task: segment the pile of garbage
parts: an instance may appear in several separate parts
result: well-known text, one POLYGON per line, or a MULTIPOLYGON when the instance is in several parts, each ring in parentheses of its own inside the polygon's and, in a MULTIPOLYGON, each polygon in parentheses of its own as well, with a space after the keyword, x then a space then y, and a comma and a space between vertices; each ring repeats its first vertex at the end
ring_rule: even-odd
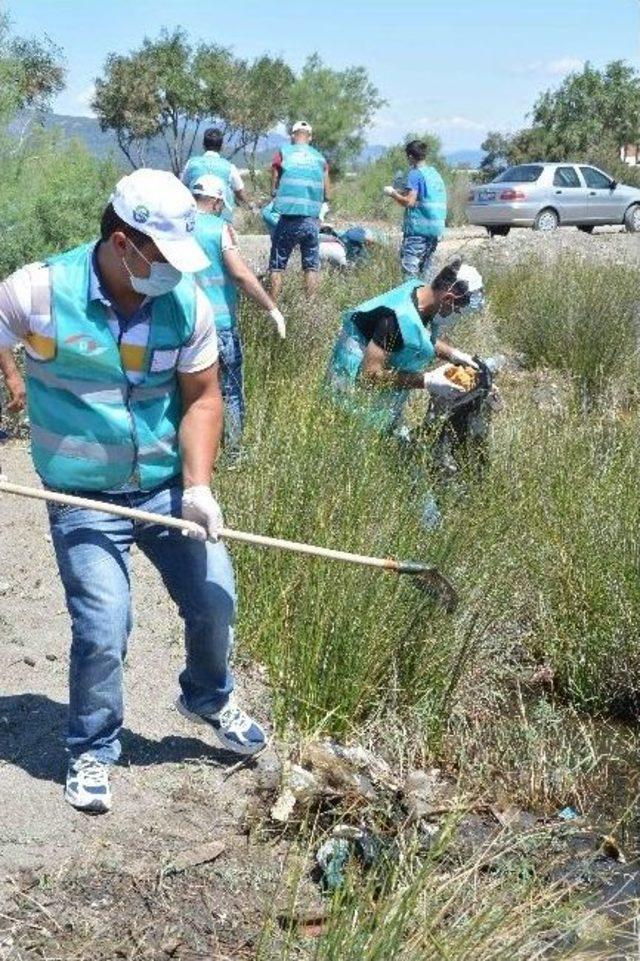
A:
POLYGON ((314 825, 322 830, 322 839, 315 853, 314 875, 325 893, 336 891, 345 883, 349 868, 354 864, 364 871, 374 866, 394 866, 408 851, 420 858, 446 837, 448 851, 451 844, 451 826, 454 821, 457 857, 473 857, 490 848, 499 833, 509 837, 547 836, 547 842, 564 850, 558 875, 589 877, 588 887, 595 893, 601 885, 626 888, 627 884, 640 885, 640 866, 629 865, 616 839, 588 821, 578 809, 568 805, 550 815, 537 815, 511 805, 501 805, 488 798, 463 797, 458 786, 438 768, 414 769, 399 777, 385 759, 360 746, 347 747, 328 739, 303 743, 288 759, 265 772, 262 788, 269 796, 269 819, 282 829, 305 822, 312 812, 314 825), (598 880, 592 885, 594 864, 598 880))

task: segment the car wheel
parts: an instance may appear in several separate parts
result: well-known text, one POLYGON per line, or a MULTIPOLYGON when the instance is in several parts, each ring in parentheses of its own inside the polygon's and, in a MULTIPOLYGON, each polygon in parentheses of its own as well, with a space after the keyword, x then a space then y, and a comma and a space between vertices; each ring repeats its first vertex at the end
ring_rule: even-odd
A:
POLYGON ((557 229, 559 222, 558 214, 551 208, 546 208, 539 212, 534 221, 533 228, 535 230, 547 232, 557 229))
POLYGON ((489 234, 492 238, 496 236, 507 236, 509 233, 511 228, 507 225, 500 225, 496 226, 489 226, 486 228, 489 234))
POLYGON ((640 205, 637 204, 630 207, 626 212, 624 218, 624 225, 627 231, 633 233, 640 232, 640 205))
POLYGON ((594 225, 578 225, 578 230, 585 233, 590 234, 592 234, 594 230, 594 225))

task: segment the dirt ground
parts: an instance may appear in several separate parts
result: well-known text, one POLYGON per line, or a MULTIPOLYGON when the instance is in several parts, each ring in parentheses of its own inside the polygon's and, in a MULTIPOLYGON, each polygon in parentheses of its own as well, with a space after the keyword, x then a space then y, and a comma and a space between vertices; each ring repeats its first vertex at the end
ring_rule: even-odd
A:
MULTIPOLYGON (((119 931, 116 919, 124 902, 130 910, 127 925, 136 927, 139 916, 145 920, 150 957, 161 957, 162 939, 191 939, 193 953, 179 957, 215 957, 214 947, 232 943, 242 958, 242 941, 258 929, 280 873, 281 851, 277 845, 247 854, 251 843, 246 827, 254 790, 276 762, 272 750, 236 770, 234 758, 209 746, 173 708, 182 661, 181 622, 154 569, 139 552, 133 558, 134 603, 137 616, 126 673, 127 706, 122 759, 113 776, 114 808, 109 814, 94 818, 75 811, 62 799, 66 759, 63 745, 70 629, 48 530, 44 504, 0 494, 0 632, 0 958, 43 957, 113 957, 120 934, 131 950, 132 936, 119 931), (171 864, 180 853, 197 851, 204 842, 222 841, 224 851, 209 867, 193 868, 207 883, 191 885, 190 898, 195 898, 193 918, 185 917, 182 900, 179 918, 172 919, 171 901, 181 874, 171 874, 171 864), (56 887, 55 912, 47 906, 47 891, 56 887), (61 911, 60 890, 67 892, 67 911, 61 911), (41 941, 45 953, 30 954, 41 941)), ((29 485, 36 483, 25 441, 12 441, 0 446, 0 465, 11 480, 29 485)), ((239 674, 241 702, 268 724, 268 702, 259 670, 239 674)))

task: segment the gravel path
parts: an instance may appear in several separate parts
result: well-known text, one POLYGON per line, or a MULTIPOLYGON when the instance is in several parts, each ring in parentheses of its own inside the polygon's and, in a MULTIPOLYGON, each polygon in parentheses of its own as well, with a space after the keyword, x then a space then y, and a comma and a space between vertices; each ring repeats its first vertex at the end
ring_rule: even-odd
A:
MULTIPOLYGON (((561 228, 549 234, 522 229, 512 230, 508 236, 491 239, 483 228, 467 226, 448 229, 438 248, 436 260, 441 263, 454 256, 460 255, 484 266, 503 267, 538 257, 548 261, 553 261, 564 254, 571 254, 608 263, 628 263, 636 265, 640 262, 640 234, 632 235, 617 227, 597 228, 591 236, 572 228, 561 228)), ((241 251, 257 273, 263 273, 267 268, 270 243, 268 235, 240 234, 239 239, 241 251)), ((387 236, 389 245, 394 248, 400 244, 400 233, 396 230, 390 230, 387 236)))

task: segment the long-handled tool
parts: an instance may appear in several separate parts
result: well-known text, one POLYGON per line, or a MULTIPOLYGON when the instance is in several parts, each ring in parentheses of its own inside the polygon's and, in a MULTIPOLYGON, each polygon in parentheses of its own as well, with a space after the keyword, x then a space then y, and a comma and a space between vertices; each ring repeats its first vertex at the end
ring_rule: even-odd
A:
MULTIPOLYGON (((373 557, 345 552, 302 543, 245 532, 222 527, 218 535, 223 539, 284 550, 381 569, 395 573, 413 575, 415 585, 436 597, 449 613, 456 608, 458 598, 456 590, 446 577, 433 566, 420 563, 373 557)), ((0 479, 0 491, 21 496, 70 506, 99 511, 145 523, 151 523, 178 529, 202 538, 204 533, 202 527, 194 522, 117 505, 107 502, 82 498, 73 495, 16 485, 0 479)))

